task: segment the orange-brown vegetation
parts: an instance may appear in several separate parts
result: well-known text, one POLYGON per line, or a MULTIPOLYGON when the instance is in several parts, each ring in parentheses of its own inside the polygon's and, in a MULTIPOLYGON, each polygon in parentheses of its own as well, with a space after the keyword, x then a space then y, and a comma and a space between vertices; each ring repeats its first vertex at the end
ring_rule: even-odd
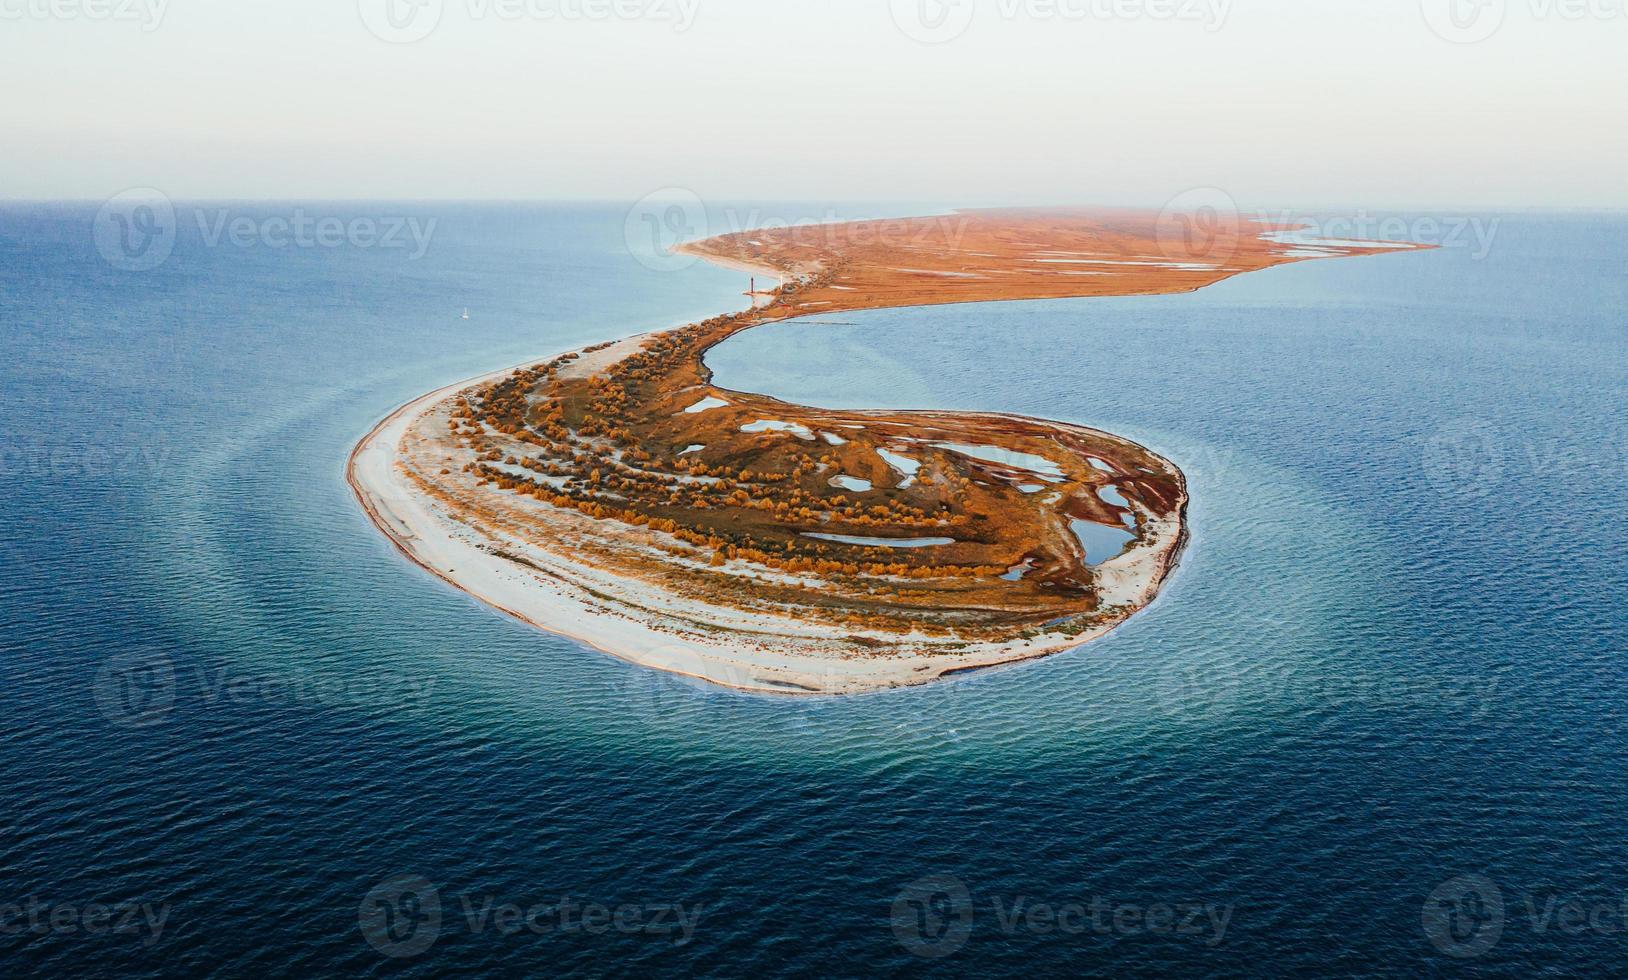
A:
MULTIPOLYGON (((513 372, 498 382, 468 389, 434 415, 435 464, 413 472, 421 488, 475 520, 503 527, 687 598, 780 616, 876 631, 983 640, 1011 639, 1045 628, 1082 628, 1129 615, 1152 595, 1151 587, 1131 601, 1107 602, 1069 524, 1077 519, 1138 530, 1130 550, 1149 549, 1152 586, 1174 565, 1186 488, 1176 467, 1132 442, 1082 427, 1007 416, 818 410, 713 387, 703 354, 726 338, 767 321, 846 310, 977 301, 1163 293, 1193 290, 1238 273, 1295 260, 1288 247, 1261 240, 1267 226, 1204 228, 1148 213, 1125 211, 985 211, 909 220, 806 227, 723 236, 687 247, 696 254, 771 270, 783 280, 767 305, 618 345, 602 345, 513 372), (908 547, 817 538, 811 535, 947 542, 908 547), (1023 454, 993 463, 950 445, 1023 454), (1112 485, 1131 505, 1107 504, 1098 491, 1112 485)), ((1378 251, 1344 247, 1331 255, 1378 251)))

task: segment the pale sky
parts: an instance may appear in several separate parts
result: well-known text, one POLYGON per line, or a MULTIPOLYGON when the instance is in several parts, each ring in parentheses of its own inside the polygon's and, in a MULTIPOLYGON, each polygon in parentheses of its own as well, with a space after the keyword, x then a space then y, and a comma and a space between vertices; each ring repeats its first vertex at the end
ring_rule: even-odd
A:
POLYGON ((105 198, 131 187, 156 187, 175 199, 632 199, 669 187, 720 200, 926 200, 962 203, 1160 203, 1192 187, 1220 187, 1245 203, 1401 207, 1628 207, 1628 0, 328 0, 0 0, 0 198, 105 198))

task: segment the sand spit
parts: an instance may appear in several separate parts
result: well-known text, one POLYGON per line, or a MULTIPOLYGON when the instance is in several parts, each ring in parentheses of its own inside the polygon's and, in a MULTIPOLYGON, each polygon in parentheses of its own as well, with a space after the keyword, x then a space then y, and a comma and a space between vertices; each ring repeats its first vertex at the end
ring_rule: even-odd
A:
MULTIPOLYGON (((1177 563, 1185 538, 1186 484, 1175 464, 1127 440, 1088 428, 1004 414, 819 411, 713 386, 702 359, 707 349, 746 328, 818 312, 951 302, 1188 291, 1245 271, 1306 259, 1264 226, 1209 240, 1198 254, 1184 238, 1172 249, 1157 214, 1118 211, 986 211, 922 219, 762 231, 694 243, 691 252, 780 280, 768 305, 662 333, 644 334, 450 385, 404 404, 373 428, 350 455, 347 478, 373 522, 416 564, 510 615, 634 663, 745 690, 785 694, 848 694, 910 685, 1070 649, 1108 632, 1149 603, 1177 563), (1091 567, 1069 525, 1084 520, 1121 528, 1126 507, 1139 518, 1124 553, 1091 567), (1034 248, 1127 258, 1088 281, 1026 266, 1034 248), (973 258, 997 276, 952 276, 973 258), (1036 459, 1042 461, 1052 493, 1034 493, 1036 459), (916 465, 906 481, 894 469, 901 455, 916 465)), ((1332 256, 1396 251, 1394 243, 1326 246, 1332 256)))

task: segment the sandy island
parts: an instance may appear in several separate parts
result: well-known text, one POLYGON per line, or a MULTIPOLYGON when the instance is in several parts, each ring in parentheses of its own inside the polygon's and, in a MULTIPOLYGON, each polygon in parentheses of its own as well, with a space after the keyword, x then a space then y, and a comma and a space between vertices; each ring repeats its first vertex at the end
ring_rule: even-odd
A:
POLYGON ((1178 560, 1185 538, 1186 484, 1175 464, 1126 439, 1080 426, 1008 415, 811 409, 712 385, 704 353, 728 337, 762 323, 841 311, 980 301, 1175 293, 1286 262, 1396 251, 1398 243, 1306 243, 1284 226, 1218 226, 1189 216, 1113 210, 1005 210, 746 232, 694 243, 685 250, 730 267, 756 270, 782 283, 757 307, 669 331, 640 335, 453 384, 403 405, 370 431, 350 456, 347 479, 372 520, 413 562, 500 610, 632 662, 745 690, 789 694, 844 694, 904 686, 1074 648, 1108 632, 1151 602, 1178 560))

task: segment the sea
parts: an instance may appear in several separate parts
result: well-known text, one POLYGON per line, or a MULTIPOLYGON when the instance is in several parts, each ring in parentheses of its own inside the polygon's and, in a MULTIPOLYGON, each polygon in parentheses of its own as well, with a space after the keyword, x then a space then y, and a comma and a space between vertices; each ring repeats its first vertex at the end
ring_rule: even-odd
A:
POLYGON ((747 306, 747 277, 667 252, 678 238, 800 221, 910 213, 911 206, 533 204, 177 202, 0 204, 0 969, 12 976, 538 976, 1505 976, 1623 974, 1628 957, 1628 215, 1579 212, 1390 215, 1435 250, 1295 263, 1175 296, 969 305, 850 313, 768 325, 734 337, 708 355, 719 384, 817 406, 1005 411, 1097 426, 1142 441, 1188 474, 1192 541, 1162 597, 1110 637, 1056 657, 917 689, 845 698, 751 696, 643 669, 511 620, 407 562, 368 522, 343 479, 347 453, 378 419, 424 391, 503 366, 747 306))

